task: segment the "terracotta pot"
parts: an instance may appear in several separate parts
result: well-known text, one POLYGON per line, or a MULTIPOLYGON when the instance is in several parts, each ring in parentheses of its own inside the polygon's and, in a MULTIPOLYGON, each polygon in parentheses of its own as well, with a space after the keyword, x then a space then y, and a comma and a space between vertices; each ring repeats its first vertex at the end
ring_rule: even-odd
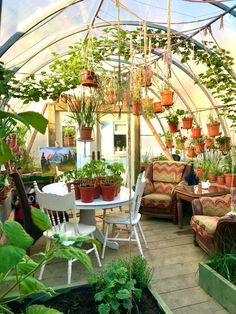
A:
POLYGON ((100 197, 101 191, 101 187, 100 183, 96 182, 94 186, 95 187, 94 194, 94 199, 96 199, 100 197))
POLYGON ((80 189, 81 201, 85 203, 89 203, 93 202, 94 198, 94 194, 95 188, 94 186, 80 186, 80 189))
POLYGON ((66 147, 70 146, 68 147, 74 146, 74 136, 65 136, 64 139, 64 144, 66 147))
POLYGON ((219 129, 220 131, 220 123, 216 123, 214 124, 207 124, 208 135, 214 137, 220 135, 219 129))
POLYGON ((191 147, 187 148, 187 157, 192 158, 196 156, 194 149, 195 148, 189 148, 191 147))
POLYGON ((171 133, 175 133, 178 132, 178 124, 174 124, 170 123, 169 125, 168 123, 169 129, 169 130, 171 133))
POLYGON ((185 129, 191 129, 192 127, 193 122, 193 118, 188 117, 184 117, 182 120, 183 125, 182 128, 185 129))
POLYGON ((166 140, 166 147, 169 148, 173 148, 174 147, 173 140, 166 140))
POLYGON ((225 185, 229 187, 236 187, 236 175, 232 175, 231 173, 226 173, 224 174, 225 180, 225 185))
POLYGON ((194 145, 194 149, 196 154, 200 154, 204 152, 205 150, 205 143, 197 143, 194 145))
POLYGON ((203 179, 203 169, 199 167, 199 168, 196 169, 196 173, 200 181, 203 179))
POLYGON ((83 127, 78 131, 80 132, 80 136, 79 140, 92 140, 92 129, 94 128, 90 127, 83 127))
POLYGON ((184 150, 185 146, 184 147, 184 143, 183 143, 176 145, 176 149, 179 150, 184 150))
POLYGON ((209 147, 213 146, 214 142, 214 140, 210 138, 208 139, 206 139, 205 142, 205 147, 207 148, 211 148, 209 147))
POLYGON ((161 102, 154 102, 153 105, 153 112, 156 113, 161 113, 163 109, 161 102))
POLYGON ((133 115, 141 115, 142 113, 142 107, 140 103, 133 103, 132 108, 133 115))
POLYGON ((75 199, 78 200, 80 199, 80 192, 79 183, 77 182, 73 182, 73 183, 69 183, 65 184, 67 185, 68 192, 71 192, 71 185, 73 184, 74 186, 75 195, 75 199))
POLYGON ((217 176, 213 174, 209 173, 208 176, 209 182, 214 183, 217 181, 217 176))
POLYGON ((223 176, 217 176, 217 184, 222 185, 226 184, 225 183, 225 177, 223 176))
POLYGON ((82 78, 81 79, 81 85, 91 87, 96 87, 94 88, 98 87, 98 83, 97 78, 94 71, 86 70, 85 69, 81 71, 82 78))
POLYGON ((193 138, 197 138, 201 137, 201 128, 191 128, 192 139, 193 138))
POLYGON ((174 92, 169 90, 164 90, 166 91, 163 91, 160 93, 161 97, 161 104, 164 106, 169 106, 173 105, 173 98, 174 92))
POLYGON ((102 197, 104 201, 110 201, 114 200, 115 190, 115 185, 113 184, 103 184, 101 185, 102 193, 102 197))

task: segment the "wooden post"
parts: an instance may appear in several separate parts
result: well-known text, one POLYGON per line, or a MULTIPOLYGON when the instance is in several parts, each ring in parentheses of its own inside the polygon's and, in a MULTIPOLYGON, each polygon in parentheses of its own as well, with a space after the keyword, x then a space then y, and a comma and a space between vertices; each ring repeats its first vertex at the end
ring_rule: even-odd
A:
POLYGON ((168 150, 165 146, 159 135, 156 131, 154 127, 148 118, 143 115, 143 117, 145 121, 149 127, 151 131, 153 134, 153 135, 160 146, 162 148, 163 152, 165 155, 169 160, 173 160, 173 158, 169 151, 168 150))
POLYGON ((140 164, 140 143, 140 116, 136 116, 135 114, 134 119, 134 182, 136 182, 136 180, 140 172, 141 167, 140 164))
POLYGON ((55 104, 53 103, 49 104, 48 105, 48 141, 49 146, 55 147, 56 135, 55 118, 55 104))

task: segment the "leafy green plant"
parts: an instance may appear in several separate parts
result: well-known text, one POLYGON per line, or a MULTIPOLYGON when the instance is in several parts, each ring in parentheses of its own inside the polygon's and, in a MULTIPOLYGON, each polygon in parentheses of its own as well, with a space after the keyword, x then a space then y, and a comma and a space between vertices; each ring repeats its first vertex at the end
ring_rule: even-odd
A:
POLYGON ((152 158, 152 161, 166 160, 168 160, 168 159, 165 155, 161 154, 159 155, 152 158))
POLYGON ((99 303, 98 310, 100 314, 111 313, 122 313, 123 310, 130 311, 133 306, 133 301, 141 298, 141 289, 135 287, 136 283, 136 279, 130 279, 129 270, 120 263, 116 263, 106 264, 103 269, 99 274, 91 276, 88 282, 95 284, 96 288, 95 301, 99 303))
POLYGON ((213 115, 214 114, 209 114, 208 117, 208 124, 212 125, 220 123, 219 122, 219 118, 213 115))
POLYGON ((223 254, 215 253, 215 254, 211 256, 209 263, 210 267, 226 279, 230 281, 232 284, 236 285, 236 254, 235 252, 233 253, 223 254))
POLYGON ((166 142, 170 140, 173 140, 173 134, 169 131, 165 132, 160 136, 163 136, 164 137, 166 142))
POLYGON ((166 117, 168 124, 176 124, 176 126, 179 122, 179 117, 183 115, 185 112, 184 110, 178 109, 177 108, 176 112, 169 109, 167 114, 166 117))
POLYGON ((149 151, 145 152, 142 156, 142 162, 143 164, 147 164, 150 163, 153 157, 152 153, 149 151))
MULTIPOLYGON (((54 240, 49 250, 44 253, 37 254, 39 258, 39 262, 36 262, 32 259, 36 256, 34 255, 30 257, 26 254, 26 249, 32 246, 34 240, 28 235, 20 224, 15 221, 5 221, 4 223, 0 223, 0 228, 6 237, 7 241, 6 243, 0 245, 0 259, 5 262, 0 264, 0 312, 3 313, 13 314, 9 306, 10 302, 15 301, 21 301, 27 298, 34 297, 35 294, 39 292, 51 296, 55 294, 52 288, 48 288, 34 277, 35 272, 45 263, 56 257, 66 258, 64 259, 78 258, 88 270, 92 271, 92 267, 90 259, 86 253, 79 247, 82 242, 92 240, 88 237, 73 237, 67 238, 56 235, 54 240), (63 244, 65 240, 69 241, 71 245, 67 247, 63 244), (17 289, 18 293, 14 295, 11 293, 17 289)), ((37 208, 31 208, 33 223, 43 231, 50 229, 51 225, 47 215, 37 208)), ((27 314, 34 314, 37 309, 38 311, 43 307, 40 305, 34 305, 27 308, 27 314)), ((62 313, 52 309, 50 313, 55 314, 62 313)), ((44 307, 45 314, 48 308, 44 307)))
POLYGON ((123 173, 125 173, 125 170, 123 164, 119 162, 114 162, 110 164, 108 163, 106 163, 106 171, 108 176, 112 177, 114 181, 117 185, 121 185, 123 181, 122 174, 123 173))
POLYGON ((69 136, 73 137, 77 134, 76 133, 75 127, 69 126, 68 126, 64 128, 64 136, 69 136))

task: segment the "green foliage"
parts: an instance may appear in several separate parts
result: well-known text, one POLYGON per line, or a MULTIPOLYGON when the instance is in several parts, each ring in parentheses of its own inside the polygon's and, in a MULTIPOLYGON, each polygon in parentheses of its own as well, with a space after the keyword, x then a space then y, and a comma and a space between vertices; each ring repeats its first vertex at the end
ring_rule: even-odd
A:
MULTIPOLYGON (((22 300, 26 297, 32 296, 36 293, 43 293, 50 296, 56 293, 51 288, 47 288, 44 284, 36 279, 34 275, 36 271, 45 263, 56 257, 60 257, 68 259, 74 258, 76 257, 88 270, 92 270, 91 262, 87 254, 80 247, 82 241, 96 241, 88 237, 71 237, 66 239, 57 235, 51 245, 49 250, 43 253, 37 255, 41 259, 37 262, 33 261, 26 253, 23 248, 29 247, 33 244, 33 240, 24 230, 20 224, 14 221, 5 221, 4 223, 0 223, 0 227, 7 239, 7 244, 0 244, 0 260, 5 262, 0 262, 0 312, 3 313, 14 314, 7 305, 9 302, 14 301, 22 300), (14 289, 18 289, 19 294, 15 296, 11 296, 11 292, 16 290, 14 289)), ((32 210, 33 221, 36 225, 43 230, 51 228, 47 215, 42 213, 40 209, 34 208, 32 210)), ((52 309, 47 310, 47 308, 40 305, 34 305, 26 309, 26 313, 47 313, 61 313, 52 309)))
POLYGON ((136 282, 135 279, 130 279, 129 272, 127 268, 122 266, 119 262, 117 263, 106 264, 103 269, 99 274, 91 276, 89 280, 91 284, 95 284, 96 288, 95 301, 99 303, 98 310, 100 314, 107 313, 121 313, 121 311, 125 309, 128 311, 130 311, 132 307, 132 299, 140 299, 141 295, 141 290, 135 287, 136 282))
POLYGON ((64 136, 70 136, 74 137, 76 135, 76 131, 74 127, 68 126, 64 128, 64 136))
POLYGON ((163 136, 164 137, 166 142, 170 140, 173 140, 173 134, 169 131, 165 132, 160 136, 163 136))
POLYGON ((221 254, 221 255, 216 253, 211 256, 209 263, 210 267, 212 268, 226 279, 230 281, 232 284, 236 285, 236 254, 235 252, 233 253, 225 254, 221 254))
POLYGON ((170 109, 169 109, 167 114, 166 117, 168 124, 174 124, 178 125, 179 121, 179 117, 183 115, 184 115, 185 111, 183 110, 178 109, 175 111, 174 111, 170 109))

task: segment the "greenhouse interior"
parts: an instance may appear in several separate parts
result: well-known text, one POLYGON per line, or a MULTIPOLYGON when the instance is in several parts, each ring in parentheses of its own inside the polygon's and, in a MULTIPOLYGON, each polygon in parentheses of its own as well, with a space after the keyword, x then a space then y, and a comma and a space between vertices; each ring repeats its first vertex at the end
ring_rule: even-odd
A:
POLYGON ((235 64, 236 0, 20 0, 0 0, 0 260, 0 313, 25 313, 29 314, 54 313, 110 314, 125 313, 171 313, 180 314, 203 313, 236 313, 236 68, 235 64))

